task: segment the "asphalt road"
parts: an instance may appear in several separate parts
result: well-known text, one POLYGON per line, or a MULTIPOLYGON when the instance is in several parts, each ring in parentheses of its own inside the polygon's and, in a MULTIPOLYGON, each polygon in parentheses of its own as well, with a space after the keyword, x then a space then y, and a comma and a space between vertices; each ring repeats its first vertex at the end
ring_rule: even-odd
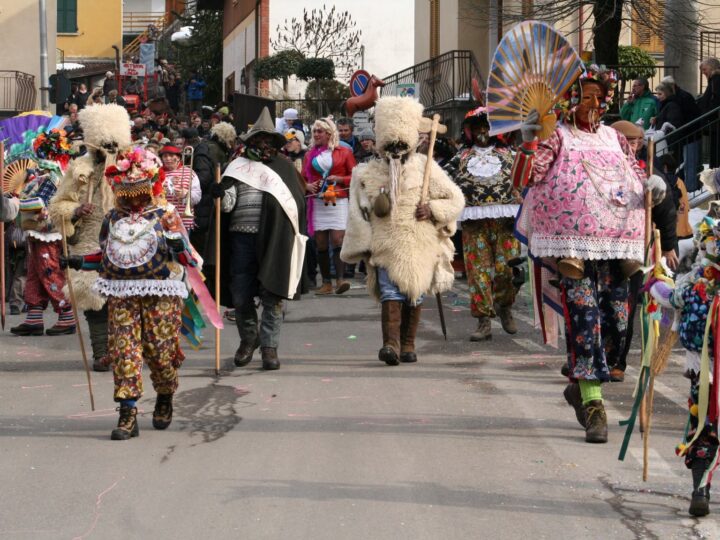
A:
MULTIPOLYGON (((0 539, 220 538, 282 539, 618 538, 719 538, 716 518, 692 519, 687 515, 691 476, 673 450, 684 428, 687 382, 681 375, 682 356, 679 351, 656 386, 648 482, 642 482, 642 440, 636 432, 625 462, 617 459, 624 429, 617 422, 629 414, 635 369, 624 382, 604 387, 610 423, 610 443, 590 446, 563 397, 562 352, 542 345, 525 296, 515 304, 520 333, 508 337, 496 324, 492 341, 476 345, 466 340, 473 328, 462 284, 444 297, 450 335, 443 341, 433 300, 428 301, 419 332, 419 364, 389 367, 376 360, 380 341, 379 310, 358 284, 346 296, 303 299, 289 305, 281 337, 282 370, 262 373, 258 357, 248 367, 235 369, 230 361, 238 342, 234 326, 222 332, 223 372, 215 378, 213 333, 200 351, 187 350, 171 427, 162 433, 150 426, 155 393, 150 389, 141 401, 140 438, 122 443, 108 437, 117 420, 110 373, 92 374, 97 411, 91 412, 76 336, 19 338, 3 333, 0 344, 0 539)), ((10 316, 9 326, 21 320, 10 316)))

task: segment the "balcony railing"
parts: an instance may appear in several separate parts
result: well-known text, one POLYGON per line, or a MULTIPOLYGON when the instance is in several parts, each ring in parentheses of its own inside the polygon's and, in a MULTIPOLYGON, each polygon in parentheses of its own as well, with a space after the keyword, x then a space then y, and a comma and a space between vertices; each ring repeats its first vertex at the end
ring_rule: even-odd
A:
POLYGON ((132 11, 123 13, 123 34, 139 34, 145 32, 150 24, 157 25, 158 21, 165 18, 166 14, 164 11, 132 11))
POLYGON ((386 84, 381 90, 381 95, 396 95, 399 84, 406 84, 415 83, 419 85, 419 101, 428 109, 438 109, 456 102, 472 102, 474 98, 472 92, 472 79, 476 80, 480 89, 484 90, 485 84, 476 60, 472 52, 468 50, 453 50, 389 76, 383 78, 386 84))
POLYGON ((0 70, 0 111, 16 113, 33 110, 36 104, 36 98, 37 90, 35 86, 35 80, 33 75, 18 71, 14 71, 0 70))

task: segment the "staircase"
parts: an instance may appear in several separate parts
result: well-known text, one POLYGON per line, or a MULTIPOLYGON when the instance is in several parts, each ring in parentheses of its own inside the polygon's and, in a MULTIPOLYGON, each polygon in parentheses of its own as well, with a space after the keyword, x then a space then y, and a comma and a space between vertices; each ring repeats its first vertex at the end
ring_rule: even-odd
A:
POLYGON ((381 95, 397 95, 399 84, 416 83, 419 87, 419 101, 424 105, 426 114, 440 113, 442 118, 442 122, 448 126, 450 134, 457 135, 462 120, 467 112, 478 105, 473 95, 473 78, 480 89, 485 89, 485 82, 473 53, 468 50, 453 50, 383 78, 386 84, 381 90, 381 95))

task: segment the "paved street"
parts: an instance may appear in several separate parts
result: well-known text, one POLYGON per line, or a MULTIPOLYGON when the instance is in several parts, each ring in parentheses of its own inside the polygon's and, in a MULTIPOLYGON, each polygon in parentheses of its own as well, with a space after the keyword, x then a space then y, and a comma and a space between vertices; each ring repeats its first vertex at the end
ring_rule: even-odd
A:
POLYGON ((233 538, 368 539, 509 538, 720 538, 714 517, 698 521, 687 516, 691 477, 674 453, 685 419, 686 380, 680 375, 682 358, 679 351, 657 384, 649 482, 642 483, 642 441, 637 433, 624 463, 616 460, 623 434, 617 422, 628 415, 636 370, 624 382, 605 386, 611 441, 605 445, 590 445, 562 397, 561 352, 541 345, 539 332, 533 329, 526 295, 515 306, 521 332, 511 338, 495 327, 493 341, 476 345, 466 340, 473 327, 461 281, 454 292, 444 296, 449 338, 443 341, 433 300, 427 302, 419 333, 419 364, 388 367, 376 360, 380 341, 379 311, 358 283, 346 297, 307 298, 289 306, 281 338, 281 371, 260 372, 258 356, 247 368, 233 369, 231 358, 238 341, 233 326, 222 333, 224 368, 220 378, 214 377, 212 331, 202 351, 187 350, 173 424, 165 433, 151 429, 154 392, 150 389, 141 402, 140 438, 125 442, 109 441, 116 419, 110 374, 93 374, 97 410, 91 414, 75 336, 23 338, 3 334, 0 356, 0 480, 0 539, 233 538))

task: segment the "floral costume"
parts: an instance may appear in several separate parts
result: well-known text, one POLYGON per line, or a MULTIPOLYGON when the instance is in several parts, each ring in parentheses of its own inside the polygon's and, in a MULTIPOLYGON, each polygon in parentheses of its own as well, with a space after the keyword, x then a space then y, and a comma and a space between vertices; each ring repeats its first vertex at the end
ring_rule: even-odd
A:
POLYGON ((461 216, 463 252, 469 288, 472 317, 496 317, 495 307, 510 308, 515 301, 515 289, 512 283, 512 272, 507 262, 520 256, 519 242, 514 236, 514 218, 519 208, 519 193, 513 189, 511 176, 514 154, 506 149, 492 146, 482 147, 476 145, 460 151, 445 167, 465 196, 465 207, 461 216))

